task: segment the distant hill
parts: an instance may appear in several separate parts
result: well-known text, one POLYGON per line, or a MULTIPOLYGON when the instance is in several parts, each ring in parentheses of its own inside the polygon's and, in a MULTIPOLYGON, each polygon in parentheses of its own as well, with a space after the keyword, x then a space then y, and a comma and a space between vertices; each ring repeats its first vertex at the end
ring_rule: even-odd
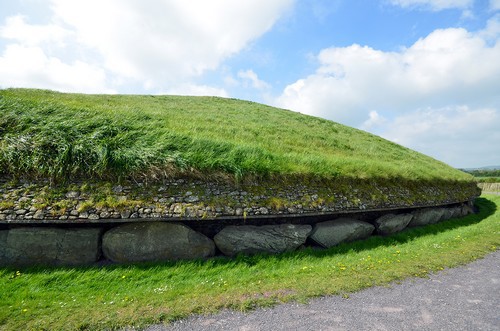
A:
POLYGON ((348 178, 381 178, 415 180, 450 180, 471 181, 470 176, 432 158, 368 133, 327 120, 247 101, 214 97, 123 95, 92 95, 59 93, 45 90, 21 89, 0 89, 0 172, 7 176, 45 178, 120 178, 136 175, 154 178, 161 176, 211 176, 241 178, 249 176, 267 177, 348 178))
POLYGON ((459 170, 462 170, 467 172, 471 171, 482 170, 500 170, 500 165, 496 165, 498 166, 487 166, 475 168, 464 168, 459 170))

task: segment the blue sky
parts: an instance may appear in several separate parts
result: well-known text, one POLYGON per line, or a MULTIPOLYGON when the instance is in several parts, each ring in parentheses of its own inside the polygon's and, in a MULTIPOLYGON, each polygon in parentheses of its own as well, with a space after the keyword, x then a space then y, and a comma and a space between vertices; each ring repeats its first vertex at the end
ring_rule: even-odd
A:
POLYGON ((240 0, 143 1, 135 0, 80 1, 52 0, 0 0, 0 87, 33 87, 72 92, 100 93, 215 95, 256 101, 332 120, 371 132, 431 156, 456 167, 477 167, 500 164, 500 0, 240 0))

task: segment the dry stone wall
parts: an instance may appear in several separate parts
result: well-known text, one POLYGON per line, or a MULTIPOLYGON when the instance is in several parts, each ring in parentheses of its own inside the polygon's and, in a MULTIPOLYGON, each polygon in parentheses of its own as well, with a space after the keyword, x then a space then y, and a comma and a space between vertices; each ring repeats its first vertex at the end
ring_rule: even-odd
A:
POLYGON ((206 219, 215 219, 223 216, 247 218, 263 215, 303 215, 319 213, 332 213, 342 211, 359 211, 389 208, 406 208, 441 205, 472 200, 480 194, 479 188, 473 183, 458 182, 453 184, 448 182, 438 183, 391 181, 335 180, 318 182, 301 180, 279 183, 273 186, 266 182, 256 182, 233 184, 212 182, 190 181, 180 179, 153 184, 127 182, 120 185, 101 183, 94 184, 84 183, 77 183, 60 188, 54 187, 42 182, 0 182, 0 223, 39 223, 56 221, 67 222, 98 222, 105 220, 153 218, 161 220, 206 219))
POLYGON ((294 180, 245 181, 241 183, 211 182, 178 179, 157 183, 123 182, 119 184, 79 182, 58 186, 43 182, 25 182, 0 179, 0 265, 74 265, 91 264, 101 259, 119 263, 207 258, 218 254, 233 256, 238 254, 277 253, 295 250, 304 245, 332 246, 343 242, 363 239, 371 235, 386 235, 401 231, 408 227, 420 226, 466 215, 472 212, 471 203, 481 192, 474 183, 456 182, 412 182, 397 180, 343 180, 315 181, 298 178, 294 180), (273 223, 272 218, 281 220, 273 223))

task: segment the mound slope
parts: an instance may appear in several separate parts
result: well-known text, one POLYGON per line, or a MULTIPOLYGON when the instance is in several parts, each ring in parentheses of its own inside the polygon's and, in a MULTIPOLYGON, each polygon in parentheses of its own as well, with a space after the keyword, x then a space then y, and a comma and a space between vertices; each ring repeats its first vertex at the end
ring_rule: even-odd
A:
POLYGON ((220 172, 235 176, 300 175, 322 178, 346 177, 355 178, 402 178, 412 180, 431 180, 438 179, 471 181, 471 177, 436 160, 368 133, 326 120, 246 101, 209 97, 65 94, 47 91, 23 89, 0 90, 0 128, 1 148, 0 161, 4 175, 44 177, 92 176, 103 177, 128 176, 166 171, 167 176, 175 171, 187 173, 197 171, 205 173, 220 172))
MULTIPOLYGON (((371 134, 330 121, 252 102, 214 97, 67 94, 43 90, 23 89, 0 89, 0 175, 12 183, 12 179, 33 183, 46 182, 68 187, 58 191, 64 198, 71 189, 81 195, 83 182, 92 182, 92 192, 102 191, 100 183, 107 182, 105 191, 111 194, 122 193, 115 189, 117 184, 144 183, 159 185, 171 200, 163 207, 172 209, 172 203, 197 204, 201 201, 205 207, 223 205, 236 209, 252 203, 241 196, 259 196, 268 210, 289 210, 309 202, 322 208, 329 205, 346 208, 339 200, 345 199, 348 207, 361 208, 368 199, 378 205, 407 205, 465 201, 478 194, 473 177, 434 159, 371 134), (237 200, 226 197, 213 201, 214 185, 222 185, 229 195, 238 187, 237 200), (178 191, 170 191, 173 182, 178 191)), ((126 197, 118 199, 123 209, 129 205, 122 201, 142 200, 128 189, 126 197)), ((90 200, 96 202, 110 197, 89 193, 90 200)), ((11 194, 15 185, 5 183, 3 191, 11 194)), ((114 200, 106 205, 118 204, 114 200)))

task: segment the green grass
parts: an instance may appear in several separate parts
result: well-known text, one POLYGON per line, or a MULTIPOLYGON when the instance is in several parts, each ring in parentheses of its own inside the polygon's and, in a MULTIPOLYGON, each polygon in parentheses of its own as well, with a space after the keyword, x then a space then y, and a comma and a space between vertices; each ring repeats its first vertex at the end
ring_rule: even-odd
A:
POLYGON ((20 178, 30 177, 60 180, 77 177, 108 178, 142 177, 149 178, 187 176, 204 177, 214 175, 224 178, 237 179, 256 176, 266 178, 271 176, 319 178, 399 178, 409 180, 432 180, 473 181, 471 176, 426 156, 368 133, 330 121, 247 101, 210 97, 65 94, 49 91, 25 89, 0 89, 0 174, 20 178))
POLYGON ((187 261, 174 263, 78 268, 60 268, 0 269, 0 329, 6 330, 53 329, 112 329, 128 325, 143 326, 153 323, 167 322, 195 313, 210 313, 226 307, 238 310, 244 310, 291 300, 305 301, 309 298, 325 295, 342 295, 368 287, 401 280, 408 277, 424 277, 430 273, 471 261, 497 249, 500 242, 500 196, 484 196, 477 201, 481 213, 460 219, 450 220, 423 228, 415 228, 390 237, 374 237, 365 241, 346 244, 327 250, 306 249, 301 251, 274 256, 261 255, 250 257, 240 256, 233 260, 218 258, 205 261, 187 261))

